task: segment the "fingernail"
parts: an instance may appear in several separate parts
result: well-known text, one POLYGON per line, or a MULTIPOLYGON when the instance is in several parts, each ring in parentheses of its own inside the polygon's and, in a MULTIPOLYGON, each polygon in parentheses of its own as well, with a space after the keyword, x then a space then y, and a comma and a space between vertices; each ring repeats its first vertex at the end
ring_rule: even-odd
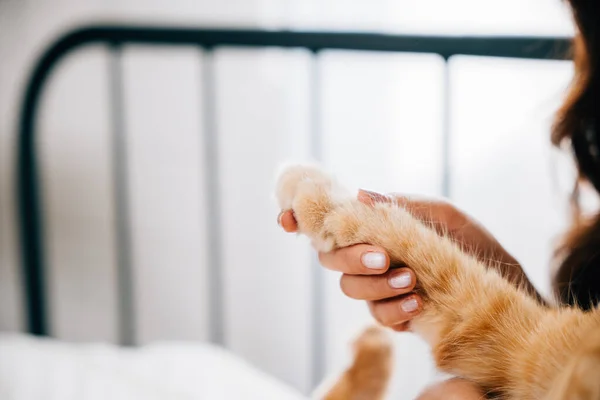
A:
POLYGON ((417 310, 419 306, 417 300, 413 298, 411 298, 401 303, 401 307, 403 311, 407 313, 411 313, 417 310))
POLYGON ((368 252, 362 255, 361 260, 364 266, 371 269, 382 269, 386 267, 386 257, 383 253, 375 252, 368 252))
POLYGON ((399 289, 401 289, 409 287, 412 283, 412 278, 409 272, 403 272, 403 273, 393 276, 389 279, 389 283, 391 287, 399 289))

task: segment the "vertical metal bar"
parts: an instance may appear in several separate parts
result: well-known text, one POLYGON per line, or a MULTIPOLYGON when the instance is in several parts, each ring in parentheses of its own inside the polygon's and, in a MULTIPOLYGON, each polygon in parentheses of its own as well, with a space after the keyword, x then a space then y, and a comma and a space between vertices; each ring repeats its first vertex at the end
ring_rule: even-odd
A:
MULTIPOLYGON (((315 387, 323 380, 325 373, 325 342, 326 338, 325 299, 324 271, 318 260, 317 256, 313 254, 311 261, 311 280, 313 291, 311 298, 312 302, 311 306, 312 324, 312 386, 315 387)), ((313 159, 317 162, 323 162, 321 116, 321 88, 319 64, 319 55, 318 51, 314 51, 311 58, 310 89, 311 130, 310 135, 311 151, 313 159)))
POLYGON ((442 180, 441 195, 449 199, 451 195, 451 128, 451 90, 449 57, 444 57, 443 83, 443 114, 442 121, 443 125, 442 130, 442 180))
POLYGON ((208 292, 210 312, 209 317, 210 340, 214 343, 220 345, 225 345, 225 333, 223 292, 224 288, 223 279, 223 270, 221 234, 221 220, 218 147, 218 141, 216 117, 216 88, 214 67, 214 50, 209 48, 204 51, 203 78, 203 95, 205 140, 204 147, 207 211, 208 253, 207 257, 208 265, 209 281, 208 292))
POLYGON ((43 236, 43 229, 42 192, 38 176, 38 169, 35 145, 35 131, 39 105, 46 72, 42 67, 38 67, 28 85, 21 113, 20 130, 18 139, 17 194, 17 202, 19 214, 22 274, 22 278, 24 289, 24 303, 26 311, 26 328, 28 333, 39 336, 47 336, 50 332, 47 309, 48 309, 45 280, 43 236))
POLYGON ((134 284, 132 267, 130 218, 129 211, 129 197, 126 132, 124 124, 124 98, 122 56, 121 46, 113 45, 110 49, 110 93, 111 107, 113 160, 112 165, 114 203, 115 207, 115 246, 117 254, 117 279, 119 302, 118 301, 119 337, 120 343, 125 346, 133 346, 136 341, 136 324, 134 298, 134 284))

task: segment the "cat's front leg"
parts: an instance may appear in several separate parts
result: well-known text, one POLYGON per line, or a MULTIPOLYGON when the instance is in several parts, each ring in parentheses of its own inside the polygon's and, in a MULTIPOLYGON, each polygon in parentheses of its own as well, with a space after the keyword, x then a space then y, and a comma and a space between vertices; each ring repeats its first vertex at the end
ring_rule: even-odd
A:
POLYGON ((388 251, 392 264, 405 264, 413 269, 419 282, 418 289, 425 300, 421 314, 413 320, 413 329, 430 343, 438 367, 447 372, 470 378, 485 387, 509 387, 510 374, 507 368, 499 370, 498 365, 508 365, 524 349, 529 335, 538 322, 540 310, 534 300, 526 298, 495 272, 490 272, 474 258, 465 254, 448 238, 442 236, 414 218, 405 210, 397 205, 379 203, 372 206, 363 204, 337 186, 335 182, 317 168, 292 167, 282 174, 278 183, 278 200, 282 210, 293 209, 300 232, 308 236, 319 250, 326 251, 361 243, 366 243, 382 247, 388 251))
MULTIPOLYGON (((600 331, 597 324, 583 337, 581 346, 576 350, 564 367, 555 380, 545 399, 546 400, 577 400, 600 399, 600 331)), ((598 313, 595 319, 600 320, 598 313)))

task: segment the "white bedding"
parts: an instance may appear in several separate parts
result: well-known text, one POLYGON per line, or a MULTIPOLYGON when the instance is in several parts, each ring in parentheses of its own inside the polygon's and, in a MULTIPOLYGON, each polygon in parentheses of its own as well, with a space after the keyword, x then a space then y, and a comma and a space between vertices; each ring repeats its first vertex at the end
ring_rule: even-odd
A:
POLYGON ((22 335, 0 334, 0 400, 108 400, 135 399, 188 400, 192 399, 213 400, 229 399, 260 400, 274 399, 281 400, 307 400, 304 396, 225 350, 207 344, 159 343, 139 348, 126 349, 102 344, 68 344, 48 339, 40 339, 22 335))

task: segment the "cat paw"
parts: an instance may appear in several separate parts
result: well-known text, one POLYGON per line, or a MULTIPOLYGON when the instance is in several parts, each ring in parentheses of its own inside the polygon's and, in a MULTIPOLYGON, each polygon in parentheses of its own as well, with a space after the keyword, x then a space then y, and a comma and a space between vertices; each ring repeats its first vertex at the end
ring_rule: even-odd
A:
POLYGON ((390 354, 393 350, 393 346, 390 335, 386 329, 381 326, 375 325, 371 325, 362 331, 354 341, 353 345, 355 353, 379 353, 390 354))
POLYGON ((342 201, 349 198, 340 187, 336 185, 332 178, 316 166, 304 165, 296 165, 285 168, 279 177, 276 187, 276 197, 281 210, 292 210, 298 224, 298 231, 308 236, 317 250, 326 252, 336 248, 335 234, 329 230, 326 221, 335 209, 339 207, 342 201))
POLYGON ((331 190, 332 184, 332 180, 321 170, 318 167, 310 165, 294 165, 283 168, 277 181, 276 191, 276 195, 280 209, 285 210, 293 209, 294 202, 297 196, 299 188, 303 186, 312 186, 319 187, 325 191, 331 190))

